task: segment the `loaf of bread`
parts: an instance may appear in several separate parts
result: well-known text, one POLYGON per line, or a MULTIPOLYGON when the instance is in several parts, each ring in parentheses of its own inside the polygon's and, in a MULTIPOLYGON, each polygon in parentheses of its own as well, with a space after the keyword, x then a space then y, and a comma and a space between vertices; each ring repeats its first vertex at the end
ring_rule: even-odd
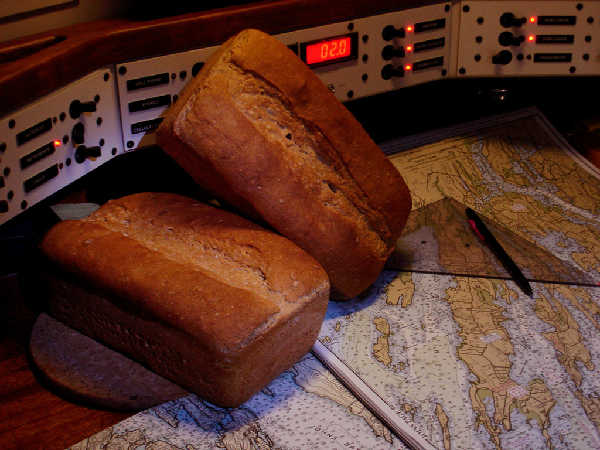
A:
POLYGON ((218 405, 234 407, 239 405, 308 352, 317 337, 329 298, 329 283, 325 271, 312 257, 287 239, 232 214, 174 194, 142 193, 109 202, 85 220, 60 222, 42 239, 41 248, 51 267, 43 276, 49 292, 49 312, 60 321, 146 365, 150 369, 218 405))
POLYGON ((157 132, 159 145, 168 153, 200 184, 250 217, 259 218, 293 241, 317 259, 327 271, 333 289, 342 297, 352 297, 364 290, 376 279, 402 230, 411 207, 410 194, 401 176, 348 110, 342 105, 320 80, 293 52, 275 38, 256 30, 246 30, 231 38, 212 55, 196 78, 190 82, 178 100, 167 112, 157 132))

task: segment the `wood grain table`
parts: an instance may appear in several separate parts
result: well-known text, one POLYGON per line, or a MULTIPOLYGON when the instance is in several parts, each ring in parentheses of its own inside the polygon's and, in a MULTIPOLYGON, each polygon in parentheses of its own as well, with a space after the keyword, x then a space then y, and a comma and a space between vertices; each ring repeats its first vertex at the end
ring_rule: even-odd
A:
MULTIPOLYGON (((65 448, 128 417, 134 413, 105 411, 74 403, 57 395, 41 383, 32 371, 27 354, 28 341, 36 314, 14 299, 13 294, 0 299, 0 303, 9 300, 3 306, 10 305, 10 310, 1 311, 0 326, 0 449, 7 450, 16 449, 20 450, 39 449, 49 450, 65 448)), ((8 283, 4 280, 2 293, 5 294, 8 283)))

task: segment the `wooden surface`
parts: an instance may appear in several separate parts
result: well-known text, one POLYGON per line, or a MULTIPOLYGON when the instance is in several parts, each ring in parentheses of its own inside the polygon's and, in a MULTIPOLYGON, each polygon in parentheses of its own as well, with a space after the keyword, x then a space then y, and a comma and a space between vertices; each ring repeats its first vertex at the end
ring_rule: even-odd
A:
POLYGON ((410 8, 440 2, 440 0, 376 0, 366 1, 276 0, 257 2, 243 5, 147 21, 116 19, 80 24, 11 41, 0 43, 0 61, 10 61, 0 65, 0 117, 5 115, 32 101, 90 73, 100 67, 142 58, 194 49, 222 42, 235 33, 246 28, 257 28, 270 33, 275 33, 367 16, 387 11, 410 8))
MULTIPOLYGON (((128 417, 131 413, 114 412, 95 409, 73 403, 56 395, 41 385, 32 372, 29 365, 26 351, 31 328, 36 315, 9 296, 11 308, 0 319, 0 450, 17 450, 42 449, 46 450, 63 449, 128 417)), ((0 287, 6 287, 5 279, 0 287)), ((0 302, 4 302, 7 298, 1 298, 0 302)))

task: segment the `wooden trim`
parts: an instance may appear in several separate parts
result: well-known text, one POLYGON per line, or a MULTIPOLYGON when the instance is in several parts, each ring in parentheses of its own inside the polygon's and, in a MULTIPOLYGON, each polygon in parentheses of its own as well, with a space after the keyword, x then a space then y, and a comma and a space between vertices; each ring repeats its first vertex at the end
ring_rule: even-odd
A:
POLYGON ((273 0, 147 21, 116 19, 80 24, 32 36, 28 39, 9 42, 0 45, 0 53, 12 46, 32 40, 38 40, 53 36, 60 36, 65 38, 62 42, 41 49, 35 53, 0 66, 0 117, 5 115, 30 102, 88 74, 96 69, 112 64, 148 57, 200 48, 222 42, 233 34, 246 28, 257 28, 270 33, 279 33, 307 27, 364 17, 389 11, 405 9, 443 2, 436 0, 397 0, 345 1, 341 0, 326 2, 319 0, 273 0))

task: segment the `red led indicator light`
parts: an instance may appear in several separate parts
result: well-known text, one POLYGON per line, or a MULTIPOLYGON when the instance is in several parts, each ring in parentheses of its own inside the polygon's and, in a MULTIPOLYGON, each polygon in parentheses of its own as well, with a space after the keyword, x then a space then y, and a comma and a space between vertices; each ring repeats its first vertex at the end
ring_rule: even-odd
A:
POLYGON ((534 35, 530 35, 529 37, 528 35, 528 40, 529 42, 533 42, 535 41, 535 37, 534 35))
POLYGON ((413 50, 413 49, 412 45, 407 45, 406 47, 406 51, 408 52, 412 52, 413 50))
POLYGON ((531 23, 535 23, 536 22, 536 18, 535 16, 531 16, 529 19, 530 24, 531 23))
POLYGON ((408 32, 412 32, 413 30, 413 26, 411 25, 407 25, 406 30, 408 32))
POLYGON ((306 46, 306 64, 312 64, 345 58, 351 55, 351 38, 348 36, 337 39, 323 41, 306 46))
POLYGON ((62 144, 63 143, 59 140, 54 140, 53 143, 54 147, 57 148, 55 147, 60 147, 62 144))
POLYGON ((404 66, 405 71, 410 71, 412 68, 413 67, 409 64, 408 64, 404 66))

